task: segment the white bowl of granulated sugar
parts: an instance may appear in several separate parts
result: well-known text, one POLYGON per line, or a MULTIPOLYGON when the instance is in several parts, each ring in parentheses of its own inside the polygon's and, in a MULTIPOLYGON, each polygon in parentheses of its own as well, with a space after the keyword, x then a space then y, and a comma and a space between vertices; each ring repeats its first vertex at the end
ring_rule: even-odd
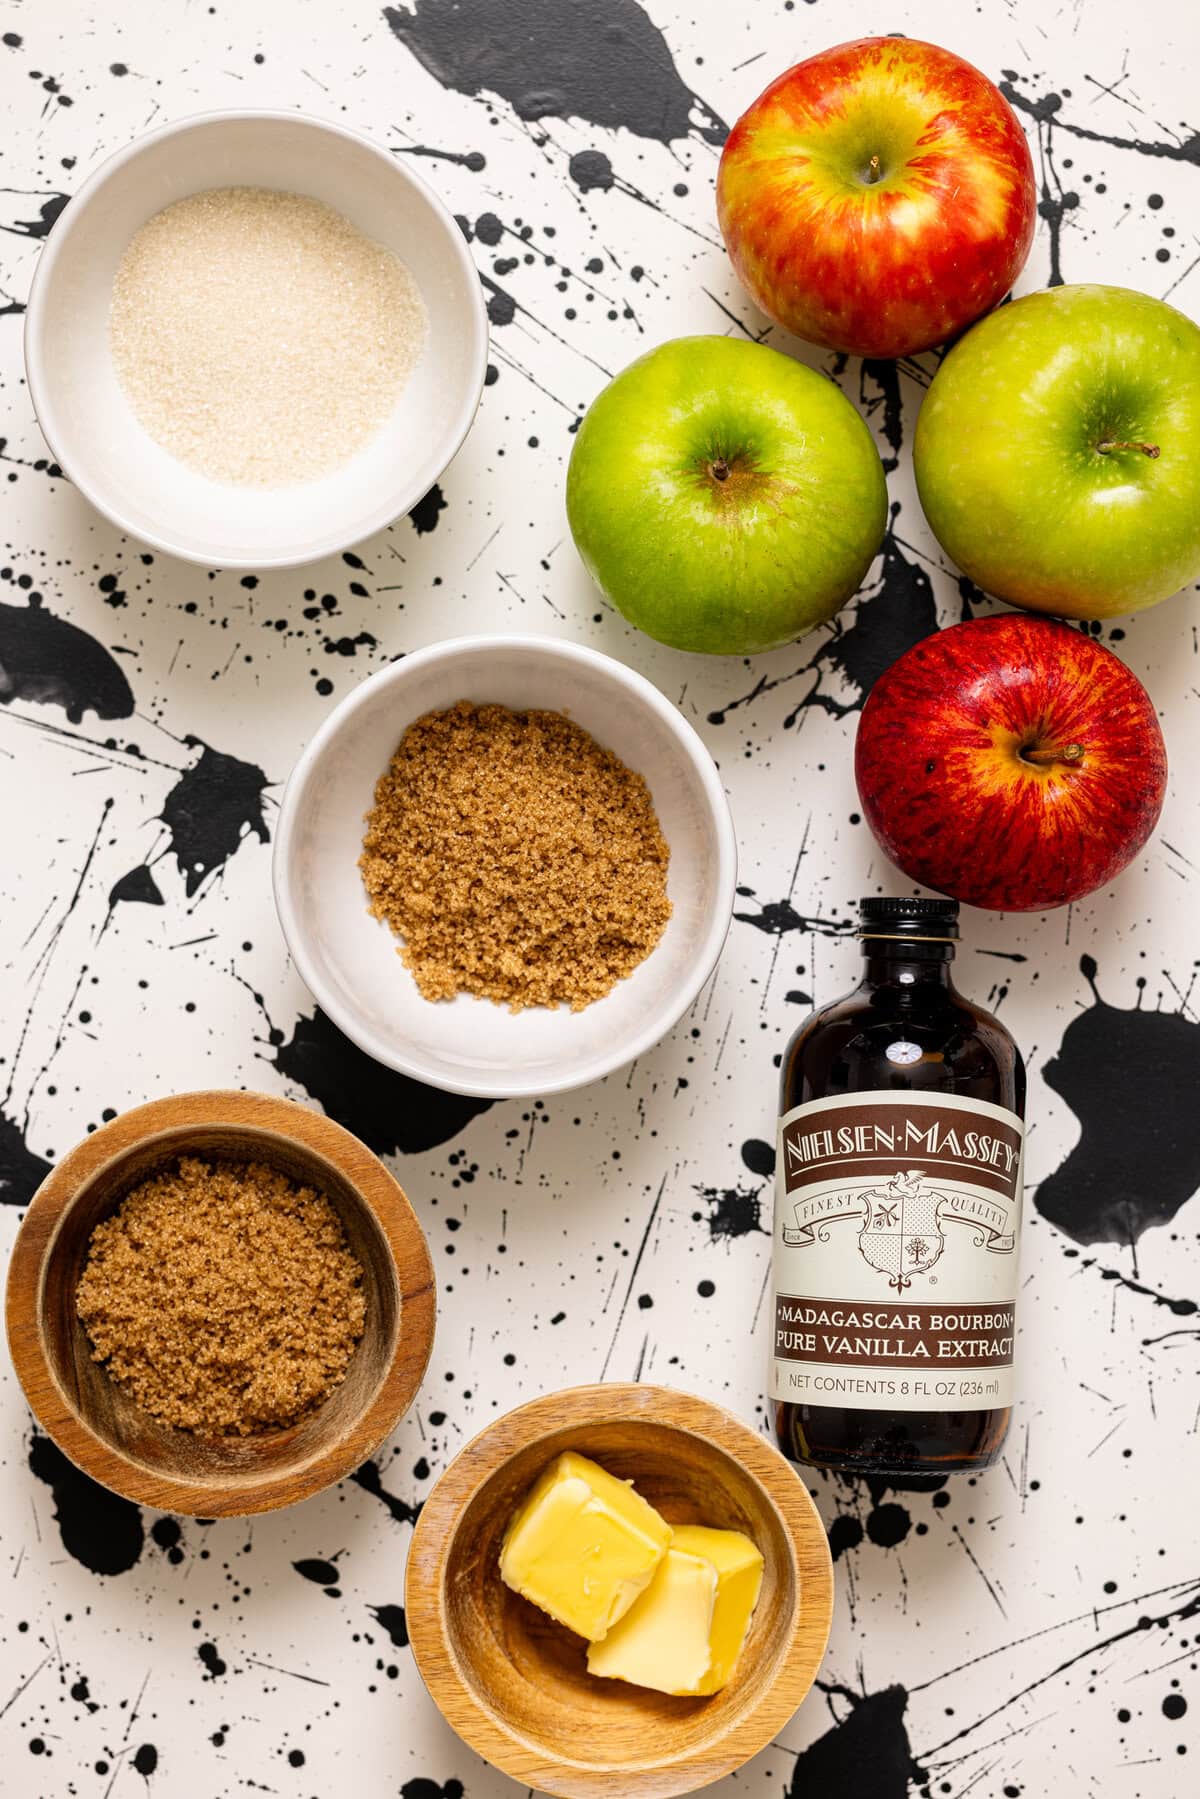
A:
POLYGON ((345 127, 286 112, 217 112, 170 124, 125 148, 98 168, 64 209, 41 255, 26 311, 25 356, 31 398, 51 452, 80 491, 121 529, 166 552, 204 565, 256 568, 299 564, 348 547, 410 509, 442 474, 471 427, 486 372, 488 329, 480 283, 464 240, 449 210, 406 163, 345 127))

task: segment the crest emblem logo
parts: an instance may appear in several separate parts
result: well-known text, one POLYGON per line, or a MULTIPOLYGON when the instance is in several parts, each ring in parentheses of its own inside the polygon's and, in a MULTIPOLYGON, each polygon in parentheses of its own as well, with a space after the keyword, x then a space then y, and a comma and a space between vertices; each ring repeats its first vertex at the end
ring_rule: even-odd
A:
POLYGON ((923 1186, 923 1170, 898 1171, 885 1185, 867 1190, 859 1196, 865 1212, 858 1238, 859 1253, 869 1265, 888 1277, 888 1285, 900 1294, 912 1284, 913 1276, 927 1272, 939 1259, 945 1246, 941 1226, 941 1208, 947 1196, 923 1186))

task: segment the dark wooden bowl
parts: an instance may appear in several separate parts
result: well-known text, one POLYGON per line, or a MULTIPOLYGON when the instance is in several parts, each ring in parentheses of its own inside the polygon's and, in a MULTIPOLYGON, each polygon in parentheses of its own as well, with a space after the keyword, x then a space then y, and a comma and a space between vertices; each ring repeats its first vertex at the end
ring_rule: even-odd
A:
POLYGON ((80 1142, 46 1178, 30 1205, 12 1252, 7 1287, 7 1327, 11 1355, 26 1396, 39 1423, 78 1467, 107 1487, 136 1502, 179 1513, 208 1517, 247 1515, 295 1503, 340 1480, 367 1459, 396 1425, 418 1390, 432 1346, 435 1315, 434 1279, 425 1237, 404 1192, 365 1145, 330 1119, 284 1099, 236 1090, 171 1096, 131 1110, 80 1142), (165 1425, 142 1410, 96 1360, 75 1308, 76 1289, 95 1224, 112 1213, 132 1187, 183 1154, 261 1160, 324 1193, 339 1212, 348 1241, 364 1270, 365 1328, 344 1380, 324 1402, 290 1427, 244 1437, 203 1437, 165 1425))
POLYGON ((472 1748, 525 1786, 566 1799, 670 1799, 719 1780, 768 1745, 808 1692, 825 1651, 831 1621, 833 1578, 825 1530, 804 1485, 776 1450, 723 1409, 688 1394, 648 1386, 613 1384, 552 1393, 498 1419, 465 1448, 429 1494, 414 1533, 406 1577, 406 1617, 413 1650, 426 1686, 448 1722, 472 1748), (730 1685, 711 1698, 678 1698, 587 1674, 584 1643, 504 1586, 497 1569, 501 1539, 517 1503, 545 1467, 564 1449, 578 1450, 636 1486, 672 1523, 697 1522, 746 1531, 765 1555, 764 1579, 747 1641, 730 1685))

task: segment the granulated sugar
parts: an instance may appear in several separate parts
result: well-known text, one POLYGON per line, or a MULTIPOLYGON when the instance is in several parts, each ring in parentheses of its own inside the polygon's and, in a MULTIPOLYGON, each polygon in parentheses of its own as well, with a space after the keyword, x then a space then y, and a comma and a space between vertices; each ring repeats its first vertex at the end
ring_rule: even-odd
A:
POLYGON ((139 421, 161 447, 217 482, 268 488, 312 480, 345 463, 386 421, 420 356, 427 319, 414 279, 395 253, 367 238, 337 211, 307 196, 255 188, 226 188, 194 194, 160 211, 134 234, 115 277, 110 319, 111 346, 118 378, 139 421))

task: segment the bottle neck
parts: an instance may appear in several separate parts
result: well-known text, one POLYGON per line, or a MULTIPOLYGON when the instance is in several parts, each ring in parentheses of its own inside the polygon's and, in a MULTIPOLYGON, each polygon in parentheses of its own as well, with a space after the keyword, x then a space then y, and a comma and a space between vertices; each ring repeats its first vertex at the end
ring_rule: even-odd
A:
POLYGON ((915 938, 904 940, 864 938, 861 945, 864 959, 862 985, 867 988, 896 987, 904 989, 934 985, 944 988, 952 987, 950 966, 956 946, 951 942, 915 938))

